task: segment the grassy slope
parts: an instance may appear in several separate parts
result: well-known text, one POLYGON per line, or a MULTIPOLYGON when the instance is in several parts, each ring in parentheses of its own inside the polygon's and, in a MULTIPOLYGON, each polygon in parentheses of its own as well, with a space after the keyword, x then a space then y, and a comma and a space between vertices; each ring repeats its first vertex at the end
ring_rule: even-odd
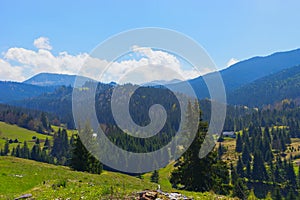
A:
MULTIPOLYGON (((27 141, 29 146, 31 146, 34 144, 34 140, 32 140, 32 137, 35 136, 41 140, 42 142, 47 136, 50 140, 52 137, 53 136, 49 136, 37 133, 37 132, 29 130, 19 127, 15 125, 11 125, 3 122, 0 122, 0 148, 3 148, 6 138, 11 139, 13 140, 18 139, 18 141, 24 143, 22 142, 27 141)), ((10 148, 17 146, 17 145, 18 144, 15 143, 11 144, 10 148)))
POLYGON ((11 199, 25 193, 31 193, 37 199, 61 198, 65 199, 66 198, 78 199, 83 196, 86 199, 98 199, 101 197, 107 197, 111 195, 122 198, 121 197, 127 194, 147 188, 151 189, 155 189, 156 185, 140 179, 118 173, 108 172, 104 172, 100 175, 91 174, 73 171, 66 167, 58 166, 27 160, 11 157, 0 157, 0 199, 11 199), (60 184, 63 185, 64 181, 67 186, 56 186, 60 184))
MULTIPOLYGON (((19 196, 23 194, 33 194, 33 197, 37 199, 51 199, 60 198, 65 199, 69 198, 74 199, 132 199, 132 194, 145 189, 156 189, 157 185, 149 181, 150 174, 146 174, 143 180, 134 177, 118 173, 105 171, 100 175, 91 174, 73 171, 66 167, 53 165, 11 157, 0 157, 0 199, 11 199, 19 196)), ((198 193, 182 191, 178 191, 196 199, 229 199, 226 197, 222 197, 208 192, 206 193, 198 193)), ((163 177, 169 173, 169 165, 168 167, 160 170, 160 176, 163 177)), ((161 188, 167 192, 176 191, 165 185, 161 188)), ((161 178, 161 181, 165 181, 165 178, 161 178)))

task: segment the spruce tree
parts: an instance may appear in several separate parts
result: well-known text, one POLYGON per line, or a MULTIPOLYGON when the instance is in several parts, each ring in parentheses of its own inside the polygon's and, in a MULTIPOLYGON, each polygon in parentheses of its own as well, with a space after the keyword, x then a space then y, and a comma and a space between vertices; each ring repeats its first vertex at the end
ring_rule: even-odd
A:
POLYGON ((48 136, 45 140, 44 144, 43 149, 48 150, 52 149, 51 148, 50 141, 48 138, 48 136))
POLYGON ((246 171, 245 176, 249 179, 251 179, 252 172, 251 169, 251 164, 249 161, 246 166, 246 171))
POLYGON ((236 145, 236 150, 235 148, 236 152, 241 153, 243 149, 243 143, 242 138, 240 134, 240 133, 237 134, 236 145))
MULTIPOLYGON (((208 124, 201 121, 200 120, 198 128, 199 127, 194 140, 188 149, 177 162, 175 170, 171 173, 171 177, 170 182, 175 186, 178 184, 184 185, 186 190, 197 191, 202 192, 211 190, 217 185, 225 186, 220 183, 229 182, 228 177, 228 171, 225 163, 217 158, 218 156, 216 151, 210 153, 205 157, 201 159, 199 157, 199 151, 204 140, 206 133, 208 124)), ((223 189, 219 188, 216 190, 220 191, 223 189)))
POLYGON ((18 157, 21 157, 21 148, 19 143, 16 148, 16 155, 14 156, 18 157))
POLYGON ((296 189, 297 188, 297 184, 296 175, 294 171, 293 165, 291 161, 289 161, 288 165, 287 163, 286 173, 287 179, 290 185, 296 189))
POLYGON ((23 146, 21 150, 21 156, 19 157, 23 158, 28 159, 30 158, 30 150, 29 149, 26 141, 24 141, 23 146))
POLYGON ((219 142, 218 152, 218 156, 221 161, 221 159, 224 153, 224 147, 223 147, 221 142, 219 142))
POLYGON ((91 153, 87 151, 80 138, 78 135, 74 135, 74 144, 72 152, 72 156, 70 162, 71 168, 78 171, 86 171, 91 173, 100 174, 102 171, 103 166, 102 165, 91 153))
POLYGON ((250 153, 248 146, 249 145, 244 144, 243 147, 242 155, 242 159, 243 163, 247 165, 248 162, 251 162, 252 159, 250 153))
POLYGON ((10 153, 9 146, 9 140, 7 139, 4 146, 3 154, 4 156, 8 155, 9 151, 10 153))
POLYGON ((288 194, 287 195, 286 200, 293 200, 297 199, 295 193, 294 189, 291 187, 289 190, 288 194))
POLYGON ((16 150, 14 146, 11 153, 11 157, 12 156, 16 157, 16 150))
POLYGON ((273 194, 273 199, 276 200, 282 200, 282 195, 281 195, 279 187, 276 187, 273 194))
POLYGON ((82 143, 78 135, 76 135, 74 141, 74 145, 72 153, 71 162, 71 166, 74 170, 81 171, 86 171, 88 167, 87 161, 88 159, 88 153, 86 149, 82 143))
POLYGON ((253 166, 252 177, 255 180, 263 181, 267 181, 268 180, 268 176, 266 168, 264 163, 263 158, 260 151, 256 151, 254 154, 253 166))
POLYGON ((151 182, 158 183, 159 179, 159 174, 157 170, 154 170, 154 171, 151 176, 151 182))
POLYGON ((237 174, 241 177, 244 177, 244 169, 243 171, 244 166, 242 162, 240 155, 237 162, 237 165, 236 170, 237 174))
POLYGON ((35 144, 32 148, 30 156, 32 160, 41 161, 42 161, 41 157, 41 153, 40 144, 35 144))
POLYGON ((245 184, 244 180, 242 178, 238 178, 236 182, 233 187, 233 196, 236 197, 240 198, 241 199, 247 199, 248 195, 248 189, 245 184))
POLYGON ((236 182, 238 178, 238 175, 235 168, 234 167, 232 163, 230 164, 231 178, 231 183, 233 186, 236 182))

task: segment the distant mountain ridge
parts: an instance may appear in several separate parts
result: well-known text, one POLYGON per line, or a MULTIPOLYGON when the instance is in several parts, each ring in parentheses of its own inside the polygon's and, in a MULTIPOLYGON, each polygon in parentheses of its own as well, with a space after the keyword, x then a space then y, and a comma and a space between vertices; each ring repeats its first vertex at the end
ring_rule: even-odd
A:
POLYGON ((8 103, 14 101, 16 101, 33 97, 38 96, 44 93, 52 92, 56 89, 55 88, 54 86, 47 86, 43 87, 29 84, 14 82, 0 81, 0 102, 3 103, 8 103))
POLYGON ((71 75, 65 74, 44 73, 43 73, 40 73, 24 81, 23 83, 41 86, 70 86, 74 87, 75 80, 77 81, 77 85, 81 85, 80 86, 84 85, 84 83, 88 81, 92 81, 94 82, 96 80, 82 76, 71 75))
MULTIPOLYGON (((230 66, 229 68, 224 69, 219 72, 222 77, 224 83, 225 89, 227 94, 242 86, 252 82, 265 76, 267 76, 288 68, 295 66, 300 64, 300 49, 296 49, 290 51, 274 53, 270 55, 262 57, 255 57, 242 61, 230 66)), ((208 78, 212 77, 212 73, 206 75, 198 77, 189 81, 189 82, 196 92, 199 98, 208 98, 210 97, 205 83, 203 78, 208 78)), ((180 90, 181 86, 179 82, 178 84, 174 84, 174 87, 180 90)))
POLYGON ((232 92, 228 94, 228 103, 235 104, 259 107, 269 104, 273 104, 284 99, 295 99, 300 98, 300 65, 292 67, 259 79, 255 81, 243 86, 232 92))

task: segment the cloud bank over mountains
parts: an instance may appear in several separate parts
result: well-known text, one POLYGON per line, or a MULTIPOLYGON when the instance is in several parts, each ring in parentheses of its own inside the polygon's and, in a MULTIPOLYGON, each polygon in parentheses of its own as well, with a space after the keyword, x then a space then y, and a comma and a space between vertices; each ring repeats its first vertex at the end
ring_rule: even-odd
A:
POLYGON ((55 55, 51 52, 53 48, 48 37, 39 37, 33 41, 33 44, 38 50, 32 50, 19 47, 10 48, 5 52, 2 53, 2 57, 0 57, 0 80, 22 81, 38 73, 45 72, 67 74, 77 74, 80 70, 80 74, 103 82, 109 82, 113 81, 121 83, 132 82, 138 83, 149 82, 157 80, 171 80, 176 79, 185 80, 197 77, 205 73, 209 72, 209 68, 204 68, 200 71, 190 66, 188 67, 181 62, 177 57, 165 51, 156 50, 146 47, 133 46, 131 51, 127 56, 111 62, 106 60, 92 57, 87 53, 81 53, 76 55, 72 55, 67 52, 61 52, 55 55))

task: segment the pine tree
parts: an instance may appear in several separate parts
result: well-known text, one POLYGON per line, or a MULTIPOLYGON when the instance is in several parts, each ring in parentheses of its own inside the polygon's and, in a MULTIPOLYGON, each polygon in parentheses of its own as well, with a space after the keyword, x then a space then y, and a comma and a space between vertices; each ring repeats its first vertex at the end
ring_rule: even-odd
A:
POLYGON ((264 162, 261 154, 260 151, 256 151, 254 154, 253 166, 252 177, 255 180, 263 181, 267 181, 268 180, 268 176, 264 162))
POLYGON ((45 113, 43 111, 40 117, 40 120, 42 124, 42 127, 47 130, 48 130, 49 124, 48 118, 47 117, 45 113))
POLYGON ((251 169, 251 164, 249 161, 246 166, 246 172, 245 176, 249 179, 251 179, 252 172, 251 169))
POLYGON ((289 161, 289 163, 287 165, 286 169, 286 173, 287 179, 289 183, 292 187, 297 188, 297 184, 296 175, 294 171, 293 165, 291 161, 289 161))
POLYGON ((282 200, 282 195, 281 197, 280 189, 277 187, 276 187, 273 195, 273 199, 276 200, 282 200))
POLYGON ((57 133, 54 134, 53 141, 53 146, 51 150, 51 156, 57 158, 59 164, 65 165, 67 160, 69 159, 68 154, 69 156, 69 143, 67 133, 67 132, 64 128, 63 130, 59 129, 57 133))
POLYGON ((19 143, 16 148, 16 155, 14 156, 18 157, 21 157, 21 148, 19 143))
POLYGON ((52 149, 51 148, 50 141, 48 138, 48 136, 45 140, 43 149, 48 150, 52 149))
POLYGON ((16 150, 14 146, 11 153, 11 157, 12 156, 16 157, 16 150))
POLYGON ((87 164, 88 157, 88 153, 81 141, 78 135, 77 135, 73 137, 75 137, 73 151, 72 150, 71 167, 74 169, 78 171, 86 171, 88 167, 87 164))
POLYGON ((221 159, 224 153, 224 146, 223 148, 221 141, 219 144, 218 151, 218 155, 219 159, 221 159))
POLYGON ((100 174, 102 171, 103 166, 102 165, 91 153, 87 151, 80 138, 78 135, 74 135, 74 144, 72 152, 72 155, 70 163, 71 167, 75 170, 80 171, 86 171, 91 173, 100 174))
POLYGON ((30 150, 29 149, 26 141, 24 141, 23 146, 21 150, 21 154, 20 157, 22 158, 29 159, 30 157, 30 150))
POLYGON ((4 156, 8 155, 9 151, 10 153, 9 146, 9 140, 6 140, 4 147, 3 154, 4 156))
POLYGON ((289 189, 289 191, 287 195, 286 200, 293 200, 297 199, 295 193, 295 192, 292 187, 289 189))
POLYGON ((157 170, 154 170, 154 171, 151 176, 151 182, 158 183, 159 179, 159 174, 157 170))
POLYGON ((230 164, 231 178, 231 184, 234 185, 235 185, 236 182, 238 178, 238 175, 235 168, 234 167, 232 163, 230 164))
POLYGON ((240 133, 237 134, 236 145, 236 152, 241 153, 243 149, 243 145, 242 136, 241 138, 240 133))
POLYGON ((300 164, 298 167, 298 176, 297 177, 298 189, 300 188, 300 164))
MULTIPOLYGON (((179 184, 184 185, 186 190, 199 191, 208 191, 213 189, 216 185, 223 186, 221 183, 229 182, 228 177, 229 177, 227 168, 225 163, 217 158, 218 156, 216 151, 210 153, 205 157, 201 159, 199 157, 199 149, 200 149, 205 137, 207 129, 208 124, 201 121, 200 120, 198 128, 199 127, 194 140, 188 149, 176 163, 177 168, 171 173, 171 177, 170 182, 175 186, 179 184)), ((216 190, 220 191, 223 189, 219 188, 216 190)))
POLYGON ((41 157, 41 153, 40 144, 35 144, 32 148, 30 156, 32 160, 41 161, 42 161, 41 157))
POLYGON ((243 147, 242 155, 242 159, 243 163, 247 165, 248 162, 251 162, 252 159, 248 148, 248 145, 244 144, 243 147))
POLYGON ((237 162, 237 165, 236 170, 237 174, 241 177, 244 177, 244 169, 243 171, 244 166, 242 162, 240 155, 237 162))
POLYGON ((239 177, 233 187, 233 196, 236 197, 240 198, 241 199, 247 199, 248 195, 248 191, 247 193, 248 190, 245 184, 243 179, 240 178, 239 177))

